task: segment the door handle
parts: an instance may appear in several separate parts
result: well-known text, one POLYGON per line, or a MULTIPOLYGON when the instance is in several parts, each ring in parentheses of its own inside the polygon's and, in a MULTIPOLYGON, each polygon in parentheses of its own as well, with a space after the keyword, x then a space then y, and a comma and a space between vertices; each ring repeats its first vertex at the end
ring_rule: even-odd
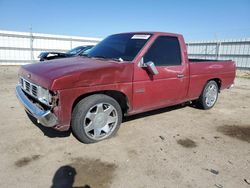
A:
POLYGON ((177 74, 177 78, 183 78, 184 76, 184 74, 177 74))
POLYGON ((184 76, 184 74, 177 74, 177 78, 183 78, 184 76))

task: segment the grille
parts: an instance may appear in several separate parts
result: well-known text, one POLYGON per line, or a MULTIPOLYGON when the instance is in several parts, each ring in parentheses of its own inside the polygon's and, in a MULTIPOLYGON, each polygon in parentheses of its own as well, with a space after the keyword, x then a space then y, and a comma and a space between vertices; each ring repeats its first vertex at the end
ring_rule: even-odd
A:
POLYGON ((19 80, 19 82, 23 90, 27 93, 36 98, 38 97, 38 86, 32 83, 27 80, 23 79, 25 78, 20 77, 19 80))

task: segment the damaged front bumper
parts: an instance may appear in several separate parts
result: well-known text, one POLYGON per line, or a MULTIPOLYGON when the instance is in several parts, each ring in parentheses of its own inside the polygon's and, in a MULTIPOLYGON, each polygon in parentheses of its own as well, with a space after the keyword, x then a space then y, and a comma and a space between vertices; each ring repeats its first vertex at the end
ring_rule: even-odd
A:
POLYGON ((31 101, 30 100, 22 90, 20 85, 17 85, 16 88, 16 93, 17 97, 21 103, 24 107, 27 112, 35 118, 38 120, 36 121, 46 127, 53 127, 58 124, 58 118, 49 110, 44 110, 40 108, 35 104, 31 101))

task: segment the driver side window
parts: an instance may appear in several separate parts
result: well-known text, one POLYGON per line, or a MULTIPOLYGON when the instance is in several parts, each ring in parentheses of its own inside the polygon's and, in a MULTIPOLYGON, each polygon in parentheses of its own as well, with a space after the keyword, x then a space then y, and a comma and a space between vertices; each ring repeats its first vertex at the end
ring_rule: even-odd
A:
POLYGON ((163 36, 161 36, 157 38, 149 49, 146 53, 144 57, 144 62, 148 62, 150 61, 154 62, 155 66, 168 66, 181 65, 181 52, 179 42, 177 37, 163 36))

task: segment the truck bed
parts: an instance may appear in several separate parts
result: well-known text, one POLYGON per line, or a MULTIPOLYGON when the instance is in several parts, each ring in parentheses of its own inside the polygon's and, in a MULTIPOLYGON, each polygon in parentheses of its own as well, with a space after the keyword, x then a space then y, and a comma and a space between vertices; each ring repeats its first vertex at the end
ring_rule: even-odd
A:
POLYGON ((189 98, 194 98, 200 95, 200 93, 203 89, 204 86, 207 81, 213 79, 217 80, 220 89, 223 89, 228 88, 233 84, 235 76, 235 64, 233 61, 229 60, 222 60, 224 61, 216 60, 215 60, 193 59, 190 59, 189 63, 190 67, 190 79, 189 90, 188 94, 189 98))

